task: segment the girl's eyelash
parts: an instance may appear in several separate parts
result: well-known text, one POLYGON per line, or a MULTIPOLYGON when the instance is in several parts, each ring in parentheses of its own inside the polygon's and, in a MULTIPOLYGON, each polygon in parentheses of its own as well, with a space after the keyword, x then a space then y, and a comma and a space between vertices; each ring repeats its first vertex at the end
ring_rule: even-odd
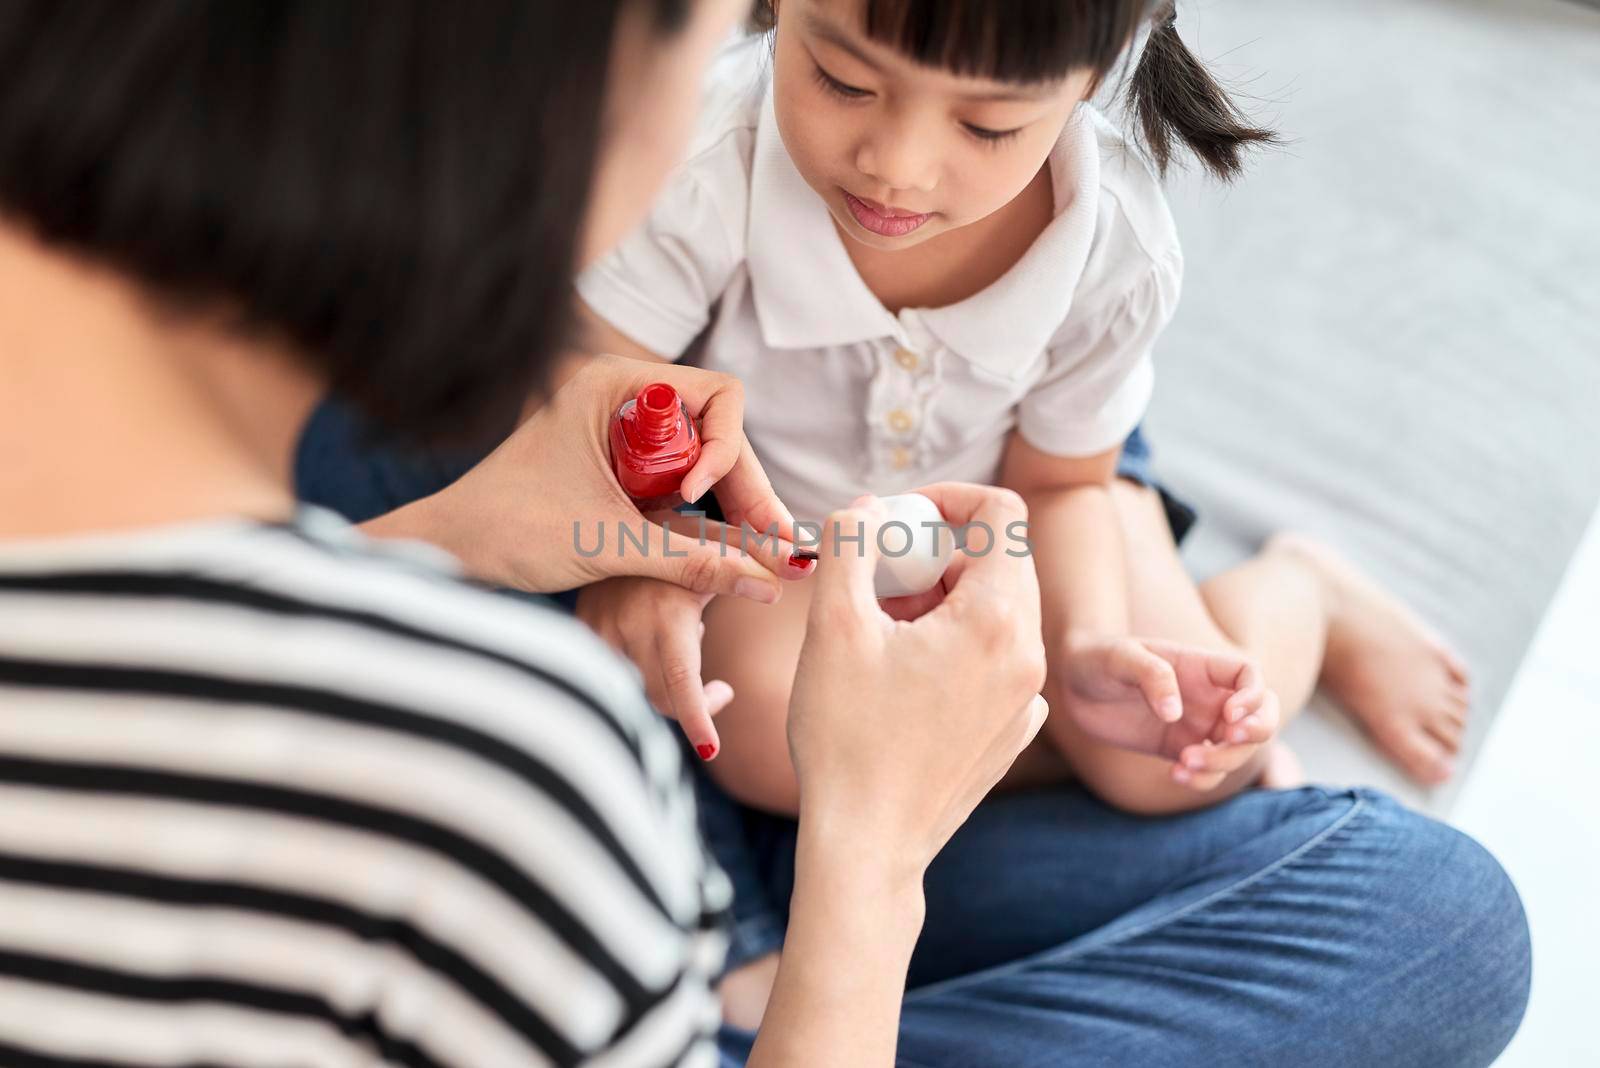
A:
POLYGON ((866 90, 845 84, 826 72, 820 65, 814 63, 814 78, 821 87, 837 96, 847 100, 859 100, 871 94, 866 90))
POLYGON ((994 130, 965 123, 964 126, 970 134, 987 145, 997 145, 1016 137, 1021 131, 1020 127, 1007 130, 994 130))
MULTIPOLYGON (((818 85, 831 94, 849 101, 858 101, 872 95, 870 91, 841 82, 813 61, 813 76, 818 85)), ((996 146, 1013 138, 1021 132, 1021 127, 1005 130, 995 130, 966 123, 962 123, 963 127, 974 137, 987 146, 996 146)))

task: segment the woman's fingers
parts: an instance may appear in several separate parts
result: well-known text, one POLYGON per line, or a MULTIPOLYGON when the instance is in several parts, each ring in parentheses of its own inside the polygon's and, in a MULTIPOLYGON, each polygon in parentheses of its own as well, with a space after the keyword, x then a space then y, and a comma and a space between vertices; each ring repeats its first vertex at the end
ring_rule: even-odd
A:
POLYGON ((915 490, 933 500, 948 523, 961 533, 956 551, 942 581, 946 595, 938 609, 960 614, 981 605, 1008 605, 1021 613, 1018 622, 1029 627, 1038 626, 1040 603, 1038 581, 1032 558, 1009 538, 1008 533, 1026 524, 1028 512, 1023 498, 1014 491, 966 483, 939 483, 915 490))
MULTIPOLYGON (((732 522, 749 526, 766 537, 797 541, 800 536, 791 513, 777 496, 745 437, 739 434, 735 461, 724 474, 712 479, 713 491, 723 513, 732 522)), ((703 477, 698 465, 685 482, 703 477)), ((702 465, 706 456, 702 452, 702 465)))
POLYGON ((702 445, 700 457, 681 483, 680 495, 693 504, 715 485, 717 498, 725 515, 736 522, 746 522, 762 533, 773 533, 792 541, 795 537, 794 518, 775 494, 743 432, 743 386, 736 378, 692 368, 676 368, 677 373, 693 372, 679 392, 698 415, 702 445))
POLYGON ((793 516, 774 493, 743 433, 743 385, 734 376, 679 364, 649 362, 599 354, 591 358, 586 368, 598 364, 616 380, 613 408, 652 382, 665 382, 675 390, 696 419, 701 439, 701 455, 682 481, 678 492, 686 501, 695 502, 715 485, 719 485, 718 500, 731 520, 747 522, 764 533, 775 529, 780 536, 792 541, 795 536, 793 516))
POLYGON ((882 599, 879 606, 889 617, 897 621, 910 621, 921 617, 941 603, 946 595, 943 584, 938 584, 929 590, 922 593, 882 599))
POLYGON ((696 413, 701 435, 701 454, 695 465, 686 475, 681 485, 681 494, 687 502, 696 500, 731 472, 739 462, 744 442, 743 423, 743 385, 735 377, 702 372, 691 376, 679 391, 691 410, 696 413))
POLYGON ((725 546, 728 553, 742 552, 782 579, 792 581, 807 577, 815 568, 815 551, 810 552, 810 562, 804 566, 795 566, 796 546, 785 538, 771 535, 770 531, 755 530, 737 525, 710 520, 701 515, 670 513, 662 520, 673 532, 698 543, 703 542, 714 547, 725 546))
POLYGON ((853 502, 850 507, 831 513, 824 522, 820 559, 816 580, 817 586, 811 601, 808 628, 836 626, 850 620, 859 620, 872 615, 881 616, 873 585, 874 573, 880 553, 877 534, 885 513, 883 504, 876 498, 866 494, 853 502))
MULTIPOLYGON (((737 596, 768 604, 775 603, 781 596, 780 579, 758 559, 715 541, 701 541, 695 536, 678 533, 658 524, 646 524, 642 538, 619 541, 615 549, 617 556, 607 562, 607 571, 612 574, 634 575, 662 580, 698 594, 737 596)), ((640 531, 636 521, 631 530, 640 531)))

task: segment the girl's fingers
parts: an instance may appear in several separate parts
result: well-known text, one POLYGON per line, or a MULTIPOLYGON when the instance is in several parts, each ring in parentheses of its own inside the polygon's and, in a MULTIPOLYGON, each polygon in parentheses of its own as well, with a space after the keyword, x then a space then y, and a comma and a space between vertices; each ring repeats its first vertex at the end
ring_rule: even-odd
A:
POLYGON ((1201 743, 1185 747, 1179 754, 1178 762, 1197 778, 1203 775, 1226 774, 1237 770, 1245 765, 1259 750, 1259 745, 1213 745, 1201 743))
POLYGON ((713 717, 725 709, 734 697, 734 692, 730 684, 723 680, 710 680, 705 684, 704 691, 708 714, 713 717))
POLYGON ((1154 714, 1164 722, 1174 723, 1182 719, 1183 705, 1176 673, 1170 663, 1137 641, 1119 642, 1111 654, 1110 669, 1112 676, 1119 681, 1136 687, 1140 691, 1154 714))
MULTIPOLYGON (((720 749, 720 740, 713 722, 707 694, 701 678, 701 649, 695 629, 679 626, 663 626, 657 639, 656 665, 671 713, 702 760, 711 760, 720 749)), ((726 699, 732 699, 730 687, 726 699)))
POLYGON ((1174 781, 1196 791, 1207 792, 1214 789, 1224 781, 1227 773, 1195 771, 1180 761, 1173 765, 1171 775, 1174 781))
POLYGON ((1259 708, 1267 693, 1263 678, 1258 668, 1246 661, 1238 666, 1230 683, 1236 692, 1227 700, 1223 718, 1228 722, 1235 722, 1259 708))
POLYGON ((1276 726, 1270 723, 1267 718, 1259 715, 1252 715, 1228 728, 1228 733, 1225 744, 1232 745, 1254 746, 1264 744, 1276 735, 1276 726))
POLYGON ((1209 735, 1209 740, 1214 744, 1262 744, 1276 735, 1281 725, 1280 706, 1275 692, 1268 690, 1263 694, 1260 705, 1240 720, 1231 723, 1226 717, 1220 717, 1209 735))

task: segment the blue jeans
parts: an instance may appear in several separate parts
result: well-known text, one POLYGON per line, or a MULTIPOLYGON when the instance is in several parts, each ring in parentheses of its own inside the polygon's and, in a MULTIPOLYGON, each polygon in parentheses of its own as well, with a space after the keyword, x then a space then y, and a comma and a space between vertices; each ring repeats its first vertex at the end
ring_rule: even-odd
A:
MULTIPOLYGON (((1108 808, 1076 786, 997 796, 985 802, 933 863, 926 877, 927 919, 910 967, 898 1062, 910 1068, 1029 1068, 1033 1066, 1256 1065, 1356 1068, 1471 1068, 1491 1063, 1520 1023, 1530 985, 1530 946, 1520 899, 1499 864, 1471 839, 1371 791, 1252 791, 1210 809, 1160 820, 1132 817, 1108 808)), ((341 409, 325 405, 311 420, 296 457, 301 496, 361 521, 442 488, 467 468, 473 457, 365 447, 356 421, 341 409)), ((781 947, 793 877, 794 823, 740 807, 715 788, 694 759, 703 831, 736 888, 732 960, 746 960, 781 947)), ((725 1026, 720 1036, 724 1068, 744 1063, 753 1034, 725 1026)), ((1137 431, 1125 449, 1125 476, 1148 483, 1148 448, 1137 431)))
MULTIPOLYGON (((994 796, 980 807, 931 866, 925 882, 928 917, 912 961, 901 1022, 898 1064, 911 1068, 1023 1068, 1027 1066, 1284 1066, 1303 1068, 1471 1068, 1490 1064, 1511 1038, 1527 1004, 1531 967, 1527 925, 1517 893, 1496 861, 1471 839, 1369 790, 1251 791, 1207 810, 1156 820, 1109 809, 1078 787, 994 796)), ((752 813, 746 827, 762 888, 773 901, 786 901, 792 886, 794 825, 752 813)), ((724 1068, 744 1063, 754 1033, 724 1026, 720 1037, 724 1068)))

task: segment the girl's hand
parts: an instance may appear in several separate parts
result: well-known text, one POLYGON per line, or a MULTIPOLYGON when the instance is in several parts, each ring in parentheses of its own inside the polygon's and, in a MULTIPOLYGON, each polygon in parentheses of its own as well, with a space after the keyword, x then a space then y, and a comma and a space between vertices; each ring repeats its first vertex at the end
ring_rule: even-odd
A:
POLYGON ((1258 669, 1246 658, 1154 639, 1076 635, 1068 640, 1055 665, 1063 711, 1087 734, 1110 745, 1173 759, 1173 780, 1201 791, 1216 788, 1230 772, 1244 765, 1279 730, 1280 710, 1277 695, 1265 686, 1258 669))
MULTIPOLYGON (((957 556, 944 580, 942 600, 917 618, 892 618, 874 597, 873 578, 883 507, 867 496, 825 522, 815 589, 791 697, 787 732, 799 782, 802 849, 809 855, 844 856, 845 869, 894 876, 894 885, 919 887, 922 870, 1042 727, 1047 706, 1038 693, 1045 671, 1038 582, 1031 559, 995 552, 979 557, 957 556)), ((1027 516, 1023 500, 1010 490, 961 484, 942 484, 918 490, 932 498, 952 524, 986 523, 998 533, 1027 516)))
POLYGON ((785 566, 795 535, 792 516, 775 495, 742 434, 742 388, 735 378, 695 368, 595 355, 488 457, 447 489, 363 525, 371 535, 420 537, 453 552, 476 578, 494 584, 538 593, 570 589, 619 575, 649 576, 696 592, 742 596, 769 603, 779 599, 780 580, 804 576, 785 566), (631 543, 621 552, 619 529, 625 524, 638 538, 644 518, 616 482, 609 459, 608 423, 619 406, 652 381, 669 382, 699 419, 703 441, 701 457, 682 483, 683 496, 693 501, 713 486, 729 522, 745 522, 762 533, 775 528, 784 541, 761 557, 725 550, 714 531, 705 543, 651 524, 647 552, 631 543), (593 552, 603 531, 604 550, 593 552))
POLYGON ((713 595, 693 592, 672 584, 649 578, 619 577, 585 587, 578 595, 576 615, 641 671, 647 696, 658 711, 679 723, 681 729, 702 759, 709 760, 720 750, 720 741, 712 718, 732 700, 733 690, 725 680, 701 681, 701 645, 705 628, 700 616, 713 595))

